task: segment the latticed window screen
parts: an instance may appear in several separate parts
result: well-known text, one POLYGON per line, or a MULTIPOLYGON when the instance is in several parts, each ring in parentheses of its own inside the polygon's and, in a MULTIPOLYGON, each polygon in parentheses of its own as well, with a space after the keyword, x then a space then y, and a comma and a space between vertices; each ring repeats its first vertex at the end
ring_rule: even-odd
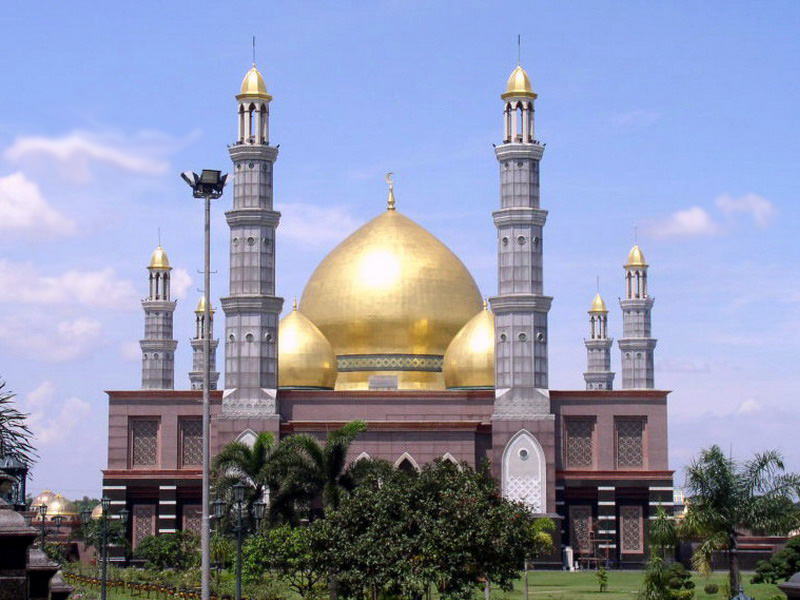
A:
POLYGON ((157 444, 158 420, 152 420, 136 419, 131 422, 131 462, 132 466, 149 466, 157 464, 157 444))
POLYGON ((202 419, 185 419, 181 421, 181 464, 185 466, 188 465, 198 465, 202 464, 202 419))
POLYGON ((633 553, 640 554, 644 552, 643 533, 643 511, 641 506, 620 506, 620 531, 621 553, 633 553))
POLYGON ((182 530, 193 532, 199 534, 201 529, 201 505, 185 505, 183 508, 183 519, 182 530))
POLYGON ((133 519, 132 526, 132 545, 134 549, 138 546, 139 542, 148 536, 155 534, 155 528, 156 510, 154 505, 134 505, 132 512, 133 519))
POLYGON ((592 438, 594 426, 594 421, 587 419, 566 419, 566 468, 592 467, 593 463, 593 447, 592 438))
POLYGON ((641 419, 626 419, 617 421, 616 425, 617 429, 617 466, 620 468, 641 468, 643 465, 643 441, 644 421, 641 419))
POLYGON ((570 506, 569 515, 570 543, 575 553, 579 554, 590 554, 592 550, 591 545, 592 517, 591 506, 570 506))

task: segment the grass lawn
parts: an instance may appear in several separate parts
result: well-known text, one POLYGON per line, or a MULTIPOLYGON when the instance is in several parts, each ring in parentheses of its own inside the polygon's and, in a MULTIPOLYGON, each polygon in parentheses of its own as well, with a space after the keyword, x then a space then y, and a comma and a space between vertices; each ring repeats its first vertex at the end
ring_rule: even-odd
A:
MULTIPOLYGON (((573 573, 557 571, 532 571, 530 575, 529 600, 634 600, 642 577, 642 571, 609 571, 609 583, 607 592, 600 594, 594 570, 573 573)), ((708 583, 715 583, 721 586, 726 579, 727 573, 714 573, 708 578, 695 574, 692 578, 696 585, 695 592, 695 600, 725 600, 720 591, 715 595, 707 595, 702 588, 708 583)), ((744 573, 745 592, 756 600, 767 600, 778 594, 783 597, 776 585, 761 584, 757 585, 748 584, 752 573, 744 573)), ((519 580, 511 593, 496 589, 492 589, 492 600, 524 600, 523 580, 519 580)), ((99 588, 91 586, 76 586, 76 593, 82 593, 87 600, 99 598, 99 588)), ((109 590, 108 600, 141 600, 143 596, 134 597, 117 590, 109 590)), ((478 593, 475 600, 482 600, 484 594, 478 593)), ((288 594, 288 600, 295 600, 294 594, 288 594)))
MULTIPOLYGON (((535 571, 530 573, 529 596, 531 600, 634 600, 642 578, 642 571, 609 571, 608 591, 600 594, 595 571, 570 572, 552 571, 535 571)), ((695 600, 724 600, 721 591, 714 595, 707 595, 702 588, 708 583, 715 583, 722 586, 727 577, 727 573, 715 573, 708 577, 695 574, 691 577, 695 585, 695 600)), ((777 594, 783 596, 775 585, 760 584, 756 585, 748 584, 752 573, 743 573, 743 581, 745 585, 745 592, 757 600, 766 600, 777 594)), ((492 600, 524 600, 523 580, 519 580, 512 592, 493 591, 492 600)))

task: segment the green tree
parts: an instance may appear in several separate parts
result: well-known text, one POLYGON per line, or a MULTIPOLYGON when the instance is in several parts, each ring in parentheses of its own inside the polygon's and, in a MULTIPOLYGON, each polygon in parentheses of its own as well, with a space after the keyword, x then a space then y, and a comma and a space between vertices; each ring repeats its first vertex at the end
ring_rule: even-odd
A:
POLYGON ((0 380, 0 458, 13 457, 30 467, 34 464, 38 456, 32 443, 33 435, 27 424, 28 414, 22 412, 17 408, 14 400, 15 394, 5 389, 6 383, 0 380))
POLYGON ((314 523, 313 544, 330 572, 334 573, 340 594, 356 597, 366 594, 376 596, 380 593, 411 598, 420 598, 435 587, 443 599, 472 599, 478 583, 487 580, 509 591, 534 543, 533 517, 525 507, 502 498, 495 482, 484 468, 477 471, 464 464, 458 466, 446 461, 437 461, 424 467, 418 475, 396 472, 389 477, 368 476, 341 504, 339 509, 331 509, 324 519, 314 523))
POLYGON ((175 533, 148 536, 141 540, 134 553, 135 557, 145 559, 149 568, 161 570, 166 569, 173 569, 177 571, 184 571, 200 564, 199 537, 189 532, 180 531, 175 533))
POLYGON ((689 492, 688 508, 684 521, 687 534, 702 540, 693 556, 693 565, 702 572, 709 572, 712 553, 724 552, 727 558, 731 593, 736 594, 740 588, 740 576, 738 552, 738 541, 744 530, 783 534, 798 525, 798 508, 795 502, 800 494, 800 475, 785 472, 782 456, 776 450, 757 454, 749 461, 738 463, 726 455, 716 445, 701 451, 700 456, 687 469, 686 485, 689 492))
POLYGON ((323 445, 316 437, 306 434, 296 434, 285 439, 286 451, 284 455, 285 479, 281 482, 286 497, 295 497, 304 496, 309 501, 321 496, 324 510, 335 509, 339 506, 343 492, 351 491, 356 485, 346 461, 349 447, 357 436, 366 430, 366 423, 357 419, 330 433, 323 445))
POLYGON ((751 580, 752 583, 776 583, 787 580, 795 573, 800 571, 800 536, 794 536, 788 540, 784 548, 777 552, 768 560, 764 560, 758 561, 755 574, 751 580))
POLYGON ((320 555, 312 550, 312 536, 316 533, 315 529, 307 527, 292 527, 287 524, 270 529, 262 535, 252 537, 247 540, 243 552, 243 571, 249 581, 258 581, 266 571, 270 570, 274 572, 304 599, 319 596, 320 586, 327 574, 320 555))

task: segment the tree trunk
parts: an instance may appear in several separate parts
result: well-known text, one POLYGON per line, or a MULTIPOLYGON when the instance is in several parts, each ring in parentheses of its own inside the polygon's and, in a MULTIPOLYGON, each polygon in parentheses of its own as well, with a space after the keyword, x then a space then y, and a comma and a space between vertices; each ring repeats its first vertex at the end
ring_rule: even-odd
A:
POLYGON ((737 538, 736 534, 732 534, 731 536, 729 556, 729 580, 731 597, 736 596, 740 590, 740 573, 738 551, 737 538))
POLYGON ((529 576, 528 561, 526 557, 524 564, 524 599, 529 600, 529 576))

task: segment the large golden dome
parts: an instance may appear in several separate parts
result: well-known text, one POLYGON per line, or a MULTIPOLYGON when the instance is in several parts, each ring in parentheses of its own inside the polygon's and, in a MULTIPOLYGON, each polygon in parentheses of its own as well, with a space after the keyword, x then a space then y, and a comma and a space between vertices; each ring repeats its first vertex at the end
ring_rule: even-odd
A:
POLYGON ((280 321, 278 340, 278 364, 279 370, 278 381, 280 388, 310 388, 333 389, 337 378, 336 357, 331 345, 318 328, 294 306, 292 311, 280 321))
POLYGON ((396 376, 398 389, 445 389, 441 371, 443 355, 452 338, 481 307, 481 297, 475 281, 457 256, 425 229, 391 208, 364 225, 341 243, 321 262, 308 281, 301 299, 300 309, 322 332, 332 345, 338 360, 338 376, 336 389, 368 389, 370 375, 396 376))
POLYGON ((492 388, 495 382, 495 363, 494 359, 495 341, 495 330, 494 315, 485 305, 484 308, 467 323, 452 340, 444 356, 444 364, 443 368, 445 385, 448 389, 469 389, 492 388))
MULTIPOLYGON (((45 518, 48 521, 57 516, 61 516, 66 520, 78 519, 78 512, 75 504, 64 497, 59 493, 54 494, 50 490, 46 490, 34 498, 31 505, 32 509, 43 504, 47 506, 45 518)), ((41 520, 41 517, 37 515, 35 520, 41 520)))

